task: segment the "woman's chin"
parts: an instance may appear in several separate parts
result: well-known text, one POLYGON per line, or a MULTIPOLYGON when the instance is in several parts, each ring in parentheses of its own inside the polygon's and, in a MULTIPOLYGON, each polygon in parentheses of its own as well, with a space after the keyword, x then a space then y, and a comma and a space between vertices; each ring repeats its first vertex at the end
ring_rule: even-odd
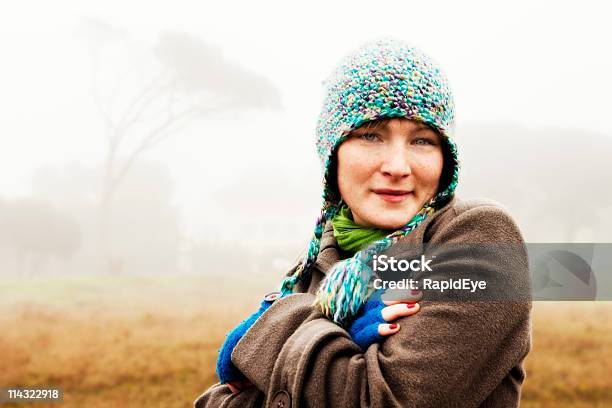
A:
POLYGON ((416 214, 420 208, 417 202, 394 203, 390 203, 377 201, 375 202, 369 202, 365 205, 352 209, 353 215, 357 223, 364 226, 377 228, 385 230, 398 230, 407 224, 416 214))
MULTIPOLYGON (((407 224, 411 220, 413 216, 408 217, 403 213, 396 216, 389 216, 391 214, 386 214, 387 216, 383 217, 373 217, 368 221, 371 225, 377 228, 385 230, 396 230, 401 228, 407 224)), ((380 212, 384 214, 384 210, 380 212)))

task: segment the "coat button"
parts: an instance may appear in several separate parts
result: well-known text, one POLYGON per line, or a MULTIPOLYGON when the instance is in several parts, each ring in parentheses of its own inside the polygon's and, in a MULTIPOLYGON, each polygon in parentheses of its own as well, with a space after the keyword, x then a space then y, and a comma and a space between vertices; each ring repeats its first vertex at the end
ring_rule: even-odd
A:
POLYGON ((291 403, 291 399, 289 394, 285 391, 280 391, 275 394, 271 404, 269 408, 290 408, 291 403))
POLYGON ((272 292, 267 294, 264 296, 264 300, 269 302, 273 302, 281 297, 282 293, 277 291, 276 292, 272 292))

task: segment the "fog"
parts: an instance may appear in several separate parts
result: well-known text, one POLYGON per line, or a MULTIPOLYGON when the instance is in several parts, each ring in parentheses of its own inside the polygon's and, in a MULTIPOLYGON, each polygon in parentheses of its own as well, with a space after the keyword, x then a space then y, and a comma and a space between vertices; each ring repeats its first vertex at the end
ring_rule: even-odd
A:
POLYGON ((16 6, 0 18, 2 37, 0 156, 0 273, 21 276, 100 273, 129 274, 203 274, 239 271, 246 273, 279 273, 289 266, 310 238, 321 200, 320 170, 314 147, 314 129, 323 94, 322 83, 340 57, 364 41, 384 34, 406 39, 433 55, 447 71, 457 100, 457 141, 462 167, 458 194, 461 198, 486 197, 499 201, 513 214, 528 242, 611 242, 612 193, 607 188, 611 183, 612 131, 609 121, 612 61, 606 40, 612 33, 604 22, 605 6, 586 3, 580 8, 551 4, 502 6, 441 4, 417 6, 397 3, 397 11, 367 22, 365 31, 359 2, 321 6, 314 3, 293 8, 279 2, 273 15, 248 2, 235 10, 220 3, 210 10, 193 1, 171 6, 153 6, 145 13, 134 5, 107 3, 103 8, 84 2, 66 3, 61 12, 41 2, 32 17, 27 5, 16 6))

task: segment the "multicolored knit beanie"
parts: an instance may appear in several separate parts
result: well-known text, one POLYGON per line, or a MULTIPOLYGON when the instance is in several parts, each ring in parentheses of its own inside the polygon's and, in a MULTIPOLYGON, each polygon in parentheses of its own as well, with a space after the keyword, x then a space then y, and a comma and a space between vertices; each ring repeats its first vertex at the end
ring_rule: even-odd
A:
POLYGON ((384 38, 366 44, 344 58, 326 82, 326 96, 317 127, 317 151, 323 167, 323 206, 305 257, 294 273, 283 280, 280 290, 284 294, 291 293, 298 282, 308 275, 319 254, 320 242, 325 225, 340 209, 341 201, 333 176, 334 155, 338 147, 346 138, 350 131, 369 121, 386 118, 400 117, 420 121, 438 131, 444 141, 446 171, 449 176, 445 183, 441 183, 438 193, 402 228, 333 266, 322 283, 317 294, 316 304, 329 319, 340 325, 347 325, 374 291, 372 286, 373 272, 369 265, 374 255, 385 251, 402 237, 414 230, 423 220, 448 202, 454 193, 458 181, 459 165, 456 147, 450 135, 454 122, 454 102, 447 80, 433 61, 419 50, 399 40, 384 38))

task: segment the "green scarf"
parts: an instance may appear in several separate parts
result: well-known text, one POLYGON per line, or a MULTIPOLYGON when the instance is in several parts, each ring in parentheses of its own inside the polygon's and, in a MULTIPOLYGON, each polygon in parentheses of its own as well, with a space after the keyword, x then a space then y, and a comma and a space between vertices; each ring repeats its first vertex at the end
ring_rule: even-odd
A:
POLYGON ((376 228, 366 227, 356 224, 353 220, 349 207, 345 205, 340 210, 332 219, 334 234, 340 248, 345 251, 349 252, 353 254, 371 243, 382 239, 394 231, 383 230, 376 228))

